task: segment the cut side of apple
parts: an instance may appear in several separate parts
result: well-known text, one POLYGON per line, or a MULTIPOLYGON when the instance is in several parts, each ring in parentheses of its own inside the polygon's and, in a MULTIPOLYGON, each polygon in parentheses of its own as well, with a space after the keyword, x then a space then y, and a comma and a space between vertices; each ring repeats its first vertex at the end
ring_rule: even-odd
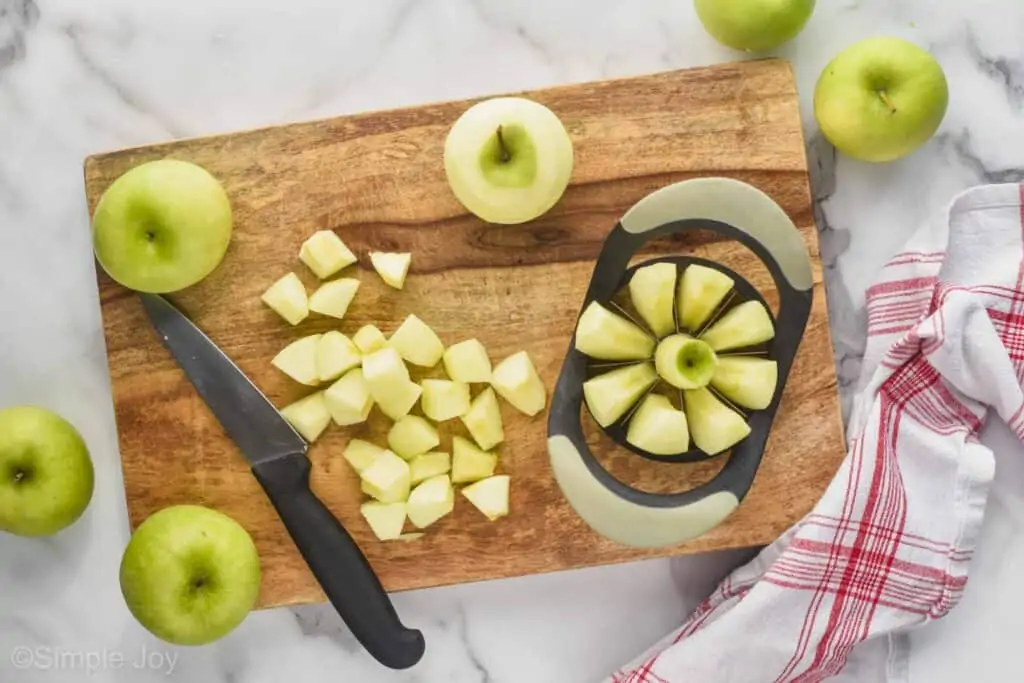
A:
POLYGON ((370 501, 360 505, 360 512, 377 538, 382 541, 396 539, 401 536, 407 515, 407 506, 405 502, 385 503, 370 501))
POLYGON ((440 444, 440 440, 436 428, 424 418, 417 415, 406 415, 394 423, 388 433, 387 440, 390 450, 401 457, 407 460, 426 453, 440 444))
POLYGON ((410 491, 411 475, 409 464, 391 451, 386 450, 375 458, 371 465, 360 473, 363 491, 383 503, 401 502, 408 499, 410 491))
POLYGON ((691 264, 684 271, 679 283, 677 302, 678 315, 681 327, 696 334, 719 306, 734 286, 733 279, 721 271, 697 264, 691 264))
POLYGON ((407 511, 409 520, 419 529, 425 528, 450 513, 454 507, 454 492, 448 475, 442 474, 427 479, 416 486, 409 495, 407 503, 407 511))
POLYGON ((672 386, 682 389, 696 389, 707 385, 716 371, 718 359, 715 353, 707 343, 681 333, 664 338, 658 345, 655 357, 655 366, 658 374, 672 386))
POLYGON ((494 475, 462 488, 461 494, 492 522, 507 515, 509 511, 510 476, 506 475, 494 475))
POLYGON ((411 381, 405 384, 396 386, 385 401, 376 403, 382 412, 392 420, 396 421, 409 414, 419 399, 422 393, 421 386, 411 381))
POLYGON ((642 267, 635 271, 629 282, 630 299, 636 311, 658 338, 663 337, 675 331, 675 317, 674 302, 676 286, 677 272, 675 264, 667 262, 661 262, 642 267))
POLYGON ((583 383, 584 397, 589 410, 600 426, 606 427, 614 423, 628 411, 657 381, 657 375, 652 363, 647 362, 618 368, 596 376, 583 383))
POLYGON ((343 453, 343 456, 357 474, 360 474, 373 463, 376 458, 385 451, 385 449, 365 440, 353 438, 348 443, 343 453))
POLYGON ((299 258, 319 279, 324 280, 357 261, 356 257, 347 246, 332 230, 322 230, 315 233, 302 244, 299 254, 299 258))
POLYGON ((627 441, 634 446, 654 455, 675 455, 689 450, 690 440, 687 417, 684 412, 675 408, 667 397, 660 394, 652 393, 645 397, 630 420, 627 432, 627 441))
POLYGON ((289 273, 271 285, 262 295, 261 299, 265 304, 293 326, 297 325, 308 317, 310 312, 307 293, 303 284, 295 273, 289 273))
POLYGON ((317 440, 329 424, 331 417, 325 402, 323 392, 317 392, 298 400, 283 408, 280 413, 307 441, 311 443, 317 440))
POLYGON ((477 481, 493 475, 497 462, 497 456, 493 453, 486 452, 478 448, 474 443, 460 436, 454 436, 452 443, 453 448, 451 474, 451 482, 456 483, 465 483, 477 481))
POLYGON ((759 410, 767 408, 772 401, 778 381, 778 370, 776 361, 761 358, 740 356, 726 357, 719 358, 718 367, 710 384, 726 398, 739 406, 750 409, 759 410))
POLYGON ((490 381, 492 368, 486 349, 480 341, 474 338, 459 342, 451 346, 444 353, 443 358, 445 373, 454 381, 466 383, 486 383, 490 381))
POLYGON ((364 378, 362 369, 357 367, 350 370, 327 389, 325 393, 325 401, 332 418, 338 426, 347 426, 361 423, 366 421, 372 409, 374 403, 364 378))
POLYGON ((362 327, 353 335, 352 340, 362 354, 368 354, 385 347, 387 340, 381 331, 375 326, 371 324, 362 327))
POLYGON ((358 349, 350 339, 340 332, 336 331, 328 331, 320 337, 317 347, 317 371, 320 382, 328 382, 338 378, 361 363, 361 355, 358 349))
POLYGON ((410 314, 388 340, 387 345, 397 350, 403 359, 414 365, 430 368, 435 366, 442 358, 444 351, 444 346, 437 334, 424 322, 414 314, 410 314))
POLYGON ((520 351, 503 360, 492 371, 491 385, 500 396, 521 412, 532 417, 543 410, 546 404, 546 390, 529 356, 526 351, 520 351))
POLYGON ((466 413, 470 407, 470 390, 468 384, 440 379, 424 379, 421 383, 422 392, 421 405, 423 412, 427 417, 436 422, 441 422, 459 417, 466 413))
POLYGON ((415 457, 410 461, 411 481, 414 486, 422 481, 435 476, 449 473, 451 469, 451 458, 450 454, 445 452, 434 451, 415 457))
POLYGON ((755 345, 772 339, 775 333, 773 323, 767 309, 760 302, 751 300, 742 303, 731 309, 711 325, 699 337, 716 351, 726 351, 755 345))
POLYGON ((383 413, 393 420, 398 420, 407 415, 418 400, 422 392, 421 387, 410 379, 408 369, 395 349, 388 346, 363 357, 362 364, 363 375, 371 396, 383 413))
POLYGON ((696 447, 709 455, 715 455, 733 446, 749 435, 751 430, 743 416, 726 405, 705 388, 683 391, 685 409, 692 440, 696 447))
POLYGON ((411 262, 411 254, 404 253, 370 252, 371 265, 386 284, 396 289, 402 290, 411 262))
POLYGON ((286 375, 300 383, 309 386, 316 386, 320 383, 317 362, 317 352, 321 334, 313 334, 298 339, 290 343, 271 360, 271 364, 286 375))
POLYGON ((344 318, 350 305, 359 289, 360 281, 352 278, 342 278, 324 283, 309 296, 309 308, 311 312, 339 319, 344 318))
POLYGON ((577 323, 574 346, 580 352, 594 359, 616 361, 641 360, 649 358, 654 351, 656 341, 640 327, 627 319, 611 311, 596 301, 592 301, 584 311, 577 323))
POLYGON ((503 422, 496 394, 492 387, 487 387, 473 399, 468 410, 461 417, 462 422, 478 445, 485 450, 492 449, 504 440, 503 422))

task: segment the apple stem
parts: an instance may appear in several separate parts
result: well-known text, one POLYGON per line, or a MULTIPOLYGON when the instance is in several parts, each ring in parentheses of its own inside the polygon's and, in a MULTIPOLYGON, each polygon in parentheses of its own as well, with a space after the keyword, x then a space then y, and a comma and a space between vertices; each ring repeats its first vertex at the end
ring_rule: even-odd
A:
POLYGON ((503 137, 502 125, 498 125, 496 132, 497 139, 500 150, 500 161, 503 163, 507 163, 511 157, 503 137))
POLYGON ((891 114, 895 114, 897 110, 888 97, 887 92, 880 90, 876 92, 880 98, 883 102, 889 109, 891 114))

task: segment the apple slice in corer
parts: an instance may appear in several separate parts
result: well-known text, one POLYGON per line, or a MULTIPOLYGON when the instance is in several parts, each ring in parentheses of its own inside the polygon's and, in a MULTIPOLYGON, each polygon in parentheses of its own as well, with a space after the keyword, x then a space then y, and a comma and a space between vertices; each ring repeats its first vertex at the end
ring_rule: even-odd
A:
POLYGON ((452 441, 453 447, 451 477, 452 483, 464 483, 471 482, 491 476, 497 464, 497 456, 493 453, 483 451, 470 441, 460 436, 455 436, 452 441))
POLYGON ((440 441, 437 429, 424 418, 417 415, 406 415, 394 423, 390 429, 387 436, 388 445, 392 452, 407 460, 425 453, 439 445, 440 441))
POLYGON ((407 503, 407 509, 409 520, 418 528, 422 529, 432 524, 452 511, 454 507, 454 492, 448 474, 441 474, 427 479, 416 486, 409 495, 407 503))
POLYGON ((311 312, 339 319, 343 319, 360 286, 360 281, 353 278, 341 278, 324 283, 309 296, 309 308, 311 312))
POLYGON ((309 316, 308 297, 304 285, 295 273, 288 273, 270 286, 261 296, 261 300, 272 310, 293 326, 297 325, 309 316))
POLYGON ((321 336, 318 342, 316 363, 318 375, 320 382, 333 381, 361 363, 361 355, 352 341, 342 333, 337 331, 328 331, 321 336))
POLYGON ((361 472, 362 491, 384 503, 389 503, 405 501, 409 496, 411 477, 409 465, 406 461, 390 451, 386 450, 375 458, 372 464, 361 472))
POLYGON ((529 416, 533 416, 543 410, 546 404, 546 390, 526 350, 511 355, 499 363, 493 370, 490 384, 498 394, 518 410, 529 416))
POLYGON ((700 335, 700 339, 709 345, 716 351, 726 351, 755 345, 772 339, 775 333, 771 318, 766 308, 760 302, 752 300, 740 304, 731 309, 713 323, 700 335))
POLYGON ((316 232, 303 243, 300 249, 299 258, 320 280, 324 280, 357 261, 356 257, 340 238, 332 230, 322 230, 316 232))
POLYGON ((707 343, 681 333, 664 338, 658 345, 655 357, 655 365, 657 372, 666 382, 679 389, 693 389, 706 386, 717 369, 718 359, 715 353, 707 343))
POLYGON ((313 334, 298 339, 290 343, 271 360, 271 364, 276 368, 299 383, 309 386, 316 386, 320 382, 317 364, 317 352, 321 334, 313 334))
POLYGON ((441 422, 461 416, 470 409, 470 394, 469 385, 464 383, 441 379, 424 379, 421 383, 422 392, 421 405, 424 415, 435 422, 441 422))
POLYGON ((629 410, 658 379, 653 364, 646 362, 618 368, 596 376, 583 383, 584 396, 588 408, 596 421, 603 427, 611 425, 629 410))
POLYGON ((681 326, 692 333, 696 334, 719 306, 734 286, 733 279, 721 271, 697 264, 688 265, 679 280, 677 303, 678 316, 681 326))
POLYGON ((495 475, 476 482, 461 489, 461 494, 491 521, 507 515, 509 511, 509 502, 510 480, 509 475, 495 475))
POLYGON ((774 396, 778 378, 777 361, 761 358, 744 356, 720 357, 717 368, 710 384, 731 402, 745 408, 759 410, 767 408, 774 396))
POLYGON ((628 287, 632 304, 640 316, 657 337, 661 338, 675 331, 674 302, 677 274, 675 263, 661 262, 638 268, 631 277, 628 287))
POLYGON ((649 359, 655 348, 655 340, 637 325, 625 318, 611 311, 597 301, 592 301, 585 309, 577 324, 574 344, 577 351, 594 359, 614 361, 638 360, 649 359))
POLYGON ((408 369, 395 349, 386 347, 363 357, 362 364, 363 375, 372 398, 384 414, 393 420, 397 420, 408 414, 423 392, 419 385, 411 381, 408 369))
POLYGON ((627 441, 634 446, 654 455, 674 455, 685 452, 689 449, 690 439, 687 419, 684 412, 675 408, 666 396, 654 392, 645 397, 636 411, 630 419, 627 431, 627 441))
POLYGON ((325 392, 325 401, 335 423, 339 426, 347 426, 361 423, 366 421, 374 403, 363 375, 362 369, 357 367, 350 370, 333 384, 325 392))
POLYGON ((411 254, 405 253, 370 252, 371 264, 383 281, 390 287, 402 290, 411 262, 411 254))
POLYGON ((281 409, 280 413, 307 441, 311 443, 316 441, 329 424, 331 417, 325 402, 323 392, 317 392, 296 401, 281 409))
POLYGON ((404 360, 414 365, 430 368, 435 366, 441 359, 444 353, 444 346, 437 334, 424 322, 414 314, 409 314, 387 342, 388 346, 397 350, 404 360))
POLYGON ((392 540, 400 537, 407 515, 407 506, 405 502, 383 503, 376 501, 369 501, 361 505, 360 511, 376 537, 380 540, 392 540))
POLYGON ((744 417, 718 399, 706 388, 683 391, 685 409, 691 436, 696 447, 709 455, 715 455, 731 447, 749 435, 751 430, 744 417))
POLYGON ((496 394, 492 387, 487 387, 473 399, 467 412, 461 416, 461 420, 477 444, 484 450, 492 449, 504 440, 503 422, 496 394))

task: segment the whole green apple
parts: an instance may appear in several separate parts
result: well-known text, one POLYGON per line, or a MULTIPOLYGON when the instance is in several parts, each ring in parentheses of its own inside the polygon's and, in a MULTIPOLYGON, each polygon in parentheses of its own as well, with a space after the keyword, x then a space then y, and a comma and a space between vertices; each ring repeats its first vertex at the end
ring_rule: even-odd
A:
POLYGON ((814 95, 815 117, 825 138, 839 150, 853 158, 870 162, 889 162, 910 154, 932 137, 945 117, 949 98, 948 85, 943 69, 929 52, 906 40, 892 37, 876 37, 859 42, 840 52, 825 68, 819 78, 814 95))
POLYGON ((787 42, 799 34, 813 13, 816 0, 695 0, 694 4, 698 17, 706 29, 716 40, 734 49, 752 52, 760 52, 773 49, 787 42))
POLYGON ((126 548, 120 566, 120 587, 129 610, 142 626, 162 640, 177 645, 200 645, 212 642, 228 634, 240 624, 254 607, 260 591, 261 573, 259 556, 252 538, 244 528, 229 516, 210 508, 194 505, 177 505, 165 508, 151 515, 138 526, 126 548))
POLYGON ((171 159, 163 159, 138 165, 117 178, 105 191, 96 206, 92 222, 94 252, 100 265, 116 281, 132 290, 154 293, 169 293, 189 287, 206 277, 220 264, 228 248, 232 231, 232 212, 229 199, 222 185, 207 170, 193 163, 171 159))
POLYGON ((69 526, 79 519, 91 501, 94 488, 94 469, 87 447, 79 433, 67 420, 48 410, 33 406, 17 406, 0 411, 0 529, 16 535, 37 537, 51 535, 69 526))

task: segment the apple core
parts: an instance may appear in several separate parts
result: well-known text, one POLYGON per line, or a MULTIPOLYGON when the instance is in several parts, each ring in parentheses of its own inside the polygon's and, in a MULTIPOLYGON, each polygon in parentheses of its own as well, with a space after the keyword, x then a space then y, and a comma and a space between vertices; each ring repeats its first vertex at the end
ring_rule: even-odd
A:
POLYGON ((684 334, 676 334, 663 339, 658 345, 655 356, 655 364, 657 372, 666 382, 679 389, 697 389, 707 386, 714 375, 718 362, 716 354, 707 343, 684 334))

